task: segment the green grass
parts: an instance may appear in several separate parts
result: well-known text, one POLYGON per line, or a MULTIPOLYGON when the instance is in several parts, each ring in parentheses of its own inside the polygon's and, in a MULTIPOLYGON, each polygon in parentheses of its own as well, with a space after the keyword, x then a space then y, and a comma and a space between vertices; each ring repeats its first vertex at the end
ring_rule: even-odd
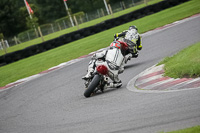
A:
MULTIPOLYGON (((13 52, 18 50, 23 49, 27 47, 32 45, 41 43, 42 42, 41 38, 38 38, 34 39, 30 41, 25 42, 18 45, 13 46, 7 49, 7 53, 13 52)), ((44 40, 46 41, 60 36, 64 34, 72 32, 77 30, 77 29, 76 25, 75 27, 67 28, 67 29, 56 32, 53 33, 48 35, 44 36, 44 40)), ((94 25, 104 21, 112 18, 112 15, 108 15, 103 17, 84 23, 79 25, 79 27, 80 29, 94 25)), ((146 6, 145 4, 140 4, 140 5, 129 8, 125 10, 119 11, 121 12, 114 13, 114 17, 118 17, 122 15, 126 14, 135 10, 142 8, 146 6)), ((152 1, 148 2, 148 5, 151 5, 159 2, 163 0, 150 0, 152 1)), ((0 50, 0 56, 5 54, 6 53, 2 50, 0 50)))
POLYGON ((0 86, 4 86, 9 83, 13 82, 19 79, 27 77, 33 75, 64 62, 77 58, 83 55, 87 55, 89 53, 108 46, 112 42, 113 38, 113 33, 120 32, 126 29, 131 25, 135 25, 139 28, 139 32, 142 33, 167 24, 175 21, 192 15, 200 12, 200 7, 199 9, 200 1, 198 0, 193 0, 188 2, 187 2, 177 6, 160 12, 143 18, 139 19, 108 30, 73 42, 59 47, 37 55, 24 59, 2 67, 0 67, 0 86))
MULTIPOLYGON (((193 127, 179 130, 176 131, 168 132, 166 133, 200 133, 200 126, 195 126, 193 127)), ((164 133, 163 131, 162 133, 164 133)))
POLYGON ((200 42, 199 42, 184 49, 175 55, 171 57, 167 57, 162 61, 158 64, 165 64, 164 68, 165 70, 165 76, 167 76, 175 78, 192 77, 199 77, 200 75, 200 42))

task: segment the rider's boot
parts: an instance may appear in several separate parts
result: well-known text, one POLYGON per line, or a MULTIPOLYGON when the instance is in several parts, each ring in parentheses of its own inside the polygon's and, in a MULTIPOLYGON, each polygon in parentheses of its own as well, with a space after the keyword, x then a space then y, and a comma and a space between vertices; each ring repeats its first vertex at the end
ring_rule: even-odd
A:
POLYGON ((95 70, 88 70, 86 75, 81 78, 85 80, 89 79, 94 71, 95 70))
POLYGON ((114 82, 108 83, 107 87, 112 88, 119 88, 123 85, 122 84, 121 80, 117 82, 114 82))
POLYGON ((85 80, 89 79, 94 71, 95 60, 91 60, 89 63, 88 70, 87 69, 87 74, 86 75, 81 78, 85 80))
POLYGON ((122 85, 121 79, 119 82, 113 82, 115 88, 120 88, 122 85))
POLYGON ((138 57, 138 53, 133 53, 132 56, 132 58, 137 58, 138 57))
POLYGON ((118 88, 122 86, 122 82, 118 77, 118 75, 114 75, 113 80, 112 78, 113 82, 109 83, 108 82, 108 87, 111 88, 118 88))

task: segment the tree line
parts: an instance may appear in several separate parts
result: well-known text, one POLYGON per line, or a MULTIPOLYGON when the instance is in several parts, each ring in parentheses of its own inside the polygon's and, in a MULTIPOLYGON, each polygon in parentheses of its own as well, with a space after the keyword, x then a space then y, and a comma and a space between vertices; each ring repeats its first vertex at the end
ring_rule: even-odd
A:
MULTIPOLYGON (((10 37, 28 29, 30 29, 32 25, 30 21, 29 15, 26 8, 24 1, 25 0, 1 0, 0 5, 0 33, 3 33, 5 37, 10 37)), ((64 4, 63 0, 27 0, 34 13, 33 14, 33 21, 40 25, 47 23, 51 23, 57 19, 67 16, 67 13, 64 4)), ((72 13, 76 13, 81 11, 86 12, 90 12, 100 8, 105 8, 105 6, 103 0, 67 0, 67 3, 69 8, 72 13)), ((110 4, 121 1, 123 0, 106 0, 110 4)))

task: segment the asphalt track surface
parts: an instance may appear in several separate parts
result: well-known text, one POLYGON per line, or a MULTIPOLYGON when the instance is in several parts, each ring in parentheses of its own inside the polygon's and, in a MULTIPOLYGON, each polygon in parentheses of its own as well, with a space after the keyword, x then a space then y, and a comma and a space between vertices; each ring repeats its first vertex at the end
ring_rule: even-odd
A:
POLYGON ((143 39, 143 49, 140 53, 138 59, 132 59, 125 67, 125 72, 119 76, 123 82, 123 86, 118 89, 111 89, 102 94, 99 94, 90 98, 83 97, 84 87, 81 77, 86 73, 86 70, 90 57, 87 58, 63 68, 49 73, 30 81, 0 92, 0 133, 95 133, 155 133, 163 131, 169 131, 200 125, 200 89, 195 89, 183 91, 162 93, 141 93, 129 91, 126 86, 132 78, 141 72, 157 63, 164 57, 173 55, 182 49, 196 42, 200 41, 200 17, 188 21, 168 28, 167 28, 155 33, 149 34, 144 34, 143 39))

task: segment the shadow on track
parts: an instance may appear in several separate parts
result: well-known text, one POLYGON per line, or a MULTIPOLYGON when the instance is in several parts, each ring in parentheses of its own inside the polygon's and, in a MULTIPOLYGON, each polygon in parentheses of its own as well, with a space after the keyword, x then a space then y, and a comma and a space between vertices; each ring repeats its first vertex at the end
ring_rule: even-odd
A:
MULTIPOLYGON (((125 69, 129 69, 133 67, 137 67, 143 65, 144 64, 148 64, 150 62, 154 62, 158 59, 155 58, 154 59, 148 60, 143 61, 134 63, 127 65, 124 66, 125 69)), ((131 62, 130 61, 130 63, 131 63, 131 62)))
POLYGON ((140 62, 138 63, 134 63, 129 65, 125 65, 124 68, 125 69, 130 69, 130 68, 139 66, 143 64, 144 64, 144 62, 140 62))
MULTIPOLYGON (((105 90, 104 91, 104 92, 99 91, 90 97, 89 98, 101 96, 101 95, 105 95, 106 93, 106 95, 114 91, 115 91, 125 88, 123 86, 119 88, 109 88, 105 90)), ((86 99, 87 99, 87 98, 86 97, 86 99)))

